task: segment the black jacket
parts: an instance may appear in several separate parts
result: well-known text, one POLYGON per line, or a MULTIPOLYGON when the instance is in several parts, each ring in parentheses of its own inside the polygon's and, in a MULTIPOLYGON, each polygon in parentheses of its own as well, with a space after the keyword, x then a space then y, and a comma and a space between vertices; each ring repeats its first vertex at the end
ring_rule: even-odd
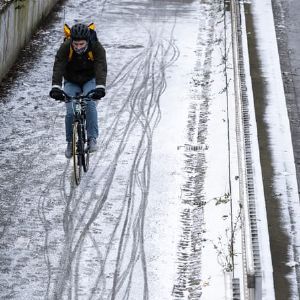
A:
POLYGON ((70 46, 71 44, 70 40, 66 40, 60 47, 57 52, 54 63, 53 70, 52 85, 57 85, 62 86, 62 79, 64 78, 68 81, 81 85, 95 77, 96 81, 96 85, 102 85, 105 87, 106 83, 107 69, 106 54, 105 50, 99 41, 97 41, 90 43, 87 52, 82 55, 78 55, 74 50, 73 52, 71 60, 69 61, 70 46), (90 59, 87 53, 88 51, 92 51, 94 60, 90 59))

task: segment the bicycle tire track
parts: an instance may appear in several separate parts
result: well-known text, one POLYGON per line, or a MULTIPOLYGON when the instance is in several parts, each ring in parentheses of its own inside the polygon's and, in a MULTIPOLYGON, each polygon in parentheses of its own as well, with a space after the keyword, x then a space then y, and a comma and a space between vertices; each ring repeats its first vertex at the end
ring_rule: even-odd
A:
MULTIPOLYGON (((98 215, 96 214, 94 217, 96 217, 98 215)), ((88 229, 83 230, 86 231, 88 231, 88 229)), ((95 211, 95 210, 96 209, 92 210, 95 211)), ((138 93, 137 96, 139 95, 138 93)), ((134 97, 133 99, 135 99, 134 97)), ((88 225, 87 227, 89 227, 88 225)), ((59 292, 58 294, 60 294, 59 292)), ((175 57, 175 56, 174 55, 174 57, 175 57)), ((144 86, 144 83, 143 84, 144 86)), ((133 103, 134 103, 134 102, 133 101, 133 103)), ((131 104, 132 106, 132 103, 131 104)), ((150 107, 151 107, 151 106, 150 105, 150 107)), ((103 206, 103 203, 102 204, 103 206)), ((93 222, 93 219, 92 220, 93 222)), ((92 222, 91 221, 91 223, 92 223, 92 222)))
MULTIPOLYGON (((144 34, 142 43, 138 42, 131 47, 122 47, 123 43, 113 42, 107 47, 116 53, 125 54, 121 64, 114 63, 114 78, 109 78, 108 87, 109 101, 100 102, 101 118, 101 140, 98 153, 92 156, 90 170, 84 175, 80 186, 76 188, 72 176, 72 161, 65 161, 63 156, 64 138, 61 129, 63 122, 63 113, 52 102, 46 105, 45 110, 38 108, 38 116, 46 116, 46 122, 38 120, 30 125, 37 131, 25 143, 31 144, 36 137, 39 143, 32 153, 38 157, 33 165, 26 157, 26 165, 33 168, 33 174, 25 179, 20 191, 28 185, 33 185, 36 179, 41 178, 34 199, 36 203, 37 229, 39 253, 42 253, 35 276, 41 276, 36 282, 44 281, 42 287, 30 282, 24 295, 29 299, 39 298, 50 299, 120 299, 131 299, 136 291, 138 279, 142 285, 138 288, 141 299, 149 299, 151 295, 149 289, 147 255, 145 247, 145 220, 150 184, 153 135, 161 119, 160 98, 166 88, 166 70, 176 61, 180 54, 173 35, 177 17, 155 3, 143 2, 123 5, 124 18, 138 25, 140 31, 144 34), (140 9, 146 17, 136 14, 140 9), (44 125, 47 132, 41 130, 44 125), (108 122, 103 124, 103 118, 108 122), (47 166, 45 160, 50 161, 47 166)), ((116 12, 116 1, 102 1, 105 6, 96 13, 109 21, 116 12)), ((16 297, 20 296, 20 288, 25 285, 23 280, 19 287, 5 287, 6 291, 14 291, 16 297)), ((55 41, 60 41, 60 27, 56 24, 50 31, 56 33, 55 41)), ((76 0, 72 3, 68 2, 66 7, 71 10, 85 1, 76 0)), ((94 12, 83 7, 80 11, 88 20, 94 12)), ((50 70, 50 62, 44 56, 41 63, 50 70)), ((72 15, 66 15, 66 22, 71 23, 75 20, 72 15)), ((48 57, 53 54, 53 49, 44 50, 48 57)), ((177 10, 177 4, 170 3, 171 10, 177 10)), ((20 101, 19 109, 24 109, 27 104, 20 101)), ((41 68, 36 77, 43 77, 41 68)), ((42 32, 46 40, 50 33, 42 32)), ((33 106, 29 112, 35 112, 33 106)), ((47 83, 42 87, 47 90, 47 83)), ((34 105, 39 99, 35 99, 34 105)))
POLYGON ((202 249, 201 244, 205 228, 203 227, 204 213, 203 205, 205 205, 206 200, 203 191, 206 167, 206 159, 205 155, 207 130, 207 124, 210 112, 209 109, 211 99, 210 95, 211 81, 211 71, 212 53, 214 50, 215 28, 219 18, 222 19, 223 15, 220 1, 217 0, 210 3, 203 3, 203 9, 206 13, 206 18, 201 20, 207 23, 207 25, 199 23, 198 46, 196 50, 197 59, 191 83, 191 101, 188 118, 187 131, 187 144, 192 147, 186 147, 184 151, 185 159, 185 168, 186 178, 182 188, 181 200, 184 205, 181 215, 182 229, 181 238, 178 247, 178 252, 177 281, 173 288, 173 299, 200 299, 202 294, 202 284, 201 271, 202 259, 201 255, 202 249), (210 29, 207 31, 202 30, 206 27, 210 29))

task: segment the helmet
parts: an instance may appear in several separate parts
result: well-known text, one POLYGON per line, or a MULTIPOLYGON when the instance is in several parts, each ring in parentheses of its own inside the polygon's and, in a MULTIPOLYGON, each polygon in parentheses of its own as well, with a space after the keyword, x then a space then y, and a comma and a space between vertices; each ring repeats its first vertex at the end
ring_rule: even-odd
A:
POLYGON ((90 31, 87 25, 80 23, 73 25, 71 29, 71 40, 86 40, 88 41, 90 37, 90 31))

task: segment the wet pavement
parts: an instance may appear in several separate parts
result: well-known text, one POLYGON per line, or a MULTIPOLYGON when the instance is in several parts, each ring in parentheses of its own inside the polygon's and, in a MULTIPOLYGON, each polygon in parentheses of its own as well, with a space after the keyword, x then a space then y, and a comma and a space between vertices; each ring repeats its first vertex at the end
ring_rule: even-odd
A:
POLYGON ((289 273, 290 269, 286 264, 288 260, 288 244, 289 238, 282 226, 278 226, 281 214, 279 201, 273 188, 274 169, 272 168, 271 147, 267 128, 264 117, 265 117, 266 99, 266 89, 267 81, 262 74, 261 69, 262 70, 261 64, 257 50, 257 45, 256 43, 250 6, 245 5, 246 14, 248 38, 250 58, 251 74, 255 104, 256 115, 260 154, 260 158, 262 170, 265 196, 268 221, 271 250, 274 275, 273 274, 276 294, 276 299, 284 299, 286 295, 289 295, 287 299, 289 299, 290 295, 289 282, 286 276, 289 273))
MULTIPOLYGON (((300 277, 297 250, 297 244, 294 240, 296 224, 293 218, 293 213, 294 207, 290 204, 287 210, 281 200, 281 194, 276 192, 275 180, 276 174, 274 167, 275 162, 272 159, 272 142, 270 139, 268 124, 266 120, 266 108, 268 104, 266 100, 267 88, 267 79, 264 77, 253 25, 253 16, 251 16, 251 4, 246 6, 247 10, 247 26, 251 68, 251 72, 255 104, 259 140, 261 161, 268 220, 270 240, 274 277, 274 283, 276 299, 298 299, 300 277), (285 213, 286 209, 288 212, 288 219, 285 213), (290 262, 295 260, 295 264, 290 262)), ((299 122, 299 91, 300 86, 299 78, 300 62, 299 15, 300 1, 288 1, 272 0, 274 17, 284 89, 291 130, 296 169, 297 175, 298 187, 300 182, 300 168, 299 143, 300 139, 299 122)))

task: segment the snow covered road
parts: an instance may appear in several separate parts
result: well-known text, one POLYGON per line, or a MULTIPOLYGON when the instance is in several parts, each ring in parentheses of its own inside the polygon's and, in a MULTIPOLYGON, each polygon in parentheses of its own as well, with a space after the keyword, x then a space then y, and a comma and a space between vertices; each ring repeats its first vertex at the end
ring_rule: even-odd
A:
POLYGON ((0 181, 0 298, 17 299, 198 299, 231 299, 230 279, 233 272, 240 272, 231 258, 241 261, 241 253, 232 253, 233 242, 239 243, 241 221, 237 205, 237 218, 231 219, 231 199, 238 201, 238 174, 235 132, 235 100, 233 87, 232 52, 229 12, 224 14, 224 1, 119 1, 73 0, 67 1, 52 16, 51 22, 40 30, 23 54, 18 66, 1 87, 0 122, 2 133, 0 138, 1 168, 0 181), (100 133, 98 152, 91 156, 90 169, 84 176, 79 188, 75 186, 72 176, 72 164, 64 156, 64 105, 48 98, 54 55, 62 39, 63 22, 71 25, 77 20, 87 23, 95 21, 99 38, 107 50, 108 70, 108 94, 98 105, 100 133))

